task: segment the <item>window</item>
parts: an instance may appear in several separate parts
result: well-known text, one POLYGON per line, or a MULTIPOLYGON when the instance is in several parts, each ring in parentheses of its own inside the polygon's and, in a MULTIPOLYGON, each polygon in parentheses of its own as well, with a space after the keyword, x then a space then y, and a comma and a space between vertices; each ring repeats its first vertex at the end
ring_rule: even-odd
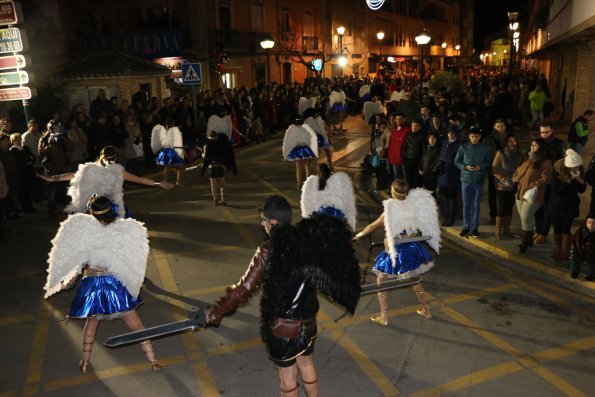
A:
POLYGON ((281 8, 280 11, 279 21, 279 25, 281 32, 286 32, 290 31, 290 14, 288 8, 281 8))
POLYGON ((231 30, 231 9, 229 4, 219 4, 219 28, 223 30, 231 30))
POLYGON ((314 26, 313 20, 313 16, 311 12, 305 12, 303 16, 303 35, 306 36, 314 36, 314 29, 313 24, 314 26))
POLYGON ((253 31, 260 32, 264 31, 263 16, 263 8, 262 4, 258 4, 252 3, 251 6, 251 30, 253 31))

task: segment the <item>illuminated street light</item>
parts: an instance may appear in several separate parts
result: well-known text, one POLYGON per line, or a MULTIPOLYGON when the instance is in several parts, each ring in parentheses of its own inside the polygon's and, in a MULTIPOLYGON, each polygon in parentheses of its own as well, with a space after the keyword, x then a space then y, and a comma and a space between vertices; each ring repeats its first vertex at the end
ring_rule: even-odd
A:
POLYGON ((420 47, 420 97, 423 97, 423 46, 427 45, 431 41, 431 37, 429 31, 423 28, 415 37, 415 41, 420 47))
POLYGON ((342 67, 346 66, 347 62, 347 58, 345 56, 341 55, 338 59, 338 64, 342 67))
POLYGON ((271 36, 266 36, 260 43, 261 47, 266 50, 267 60, 267 85, 270 84, 270 50, 274 47, 275 43, 275 42, 271 36))
POLYGON ((376 35, 379 42, 379 55, 381 55, 381 43, 385 35, 384 32, 380 31, 376 34, 376 35))

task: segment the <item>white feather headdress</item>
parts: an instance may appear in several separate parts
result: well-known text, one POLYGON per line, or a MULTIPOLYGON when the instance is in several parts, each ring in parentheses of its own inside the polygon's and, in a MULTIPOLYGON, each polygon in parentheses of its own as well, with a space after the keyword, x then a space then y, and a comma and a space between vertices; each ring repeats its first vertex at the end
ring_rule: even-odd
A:
POLYGON ((123 196, 124 168, 120 164, 114 163, 109 163, 104 166, 94 162, 81 164, 70 183, 68 190, 68 194, 72 199, 71 203, 65 209, 68 213, 86 212, 86 207, 90 198, 94 194, 110 198, 118 207, 118 215, 123 217, 125 212, 123 196))
POLYGON ((419 188, 410 190, 405 200, 390 199, 383 201, 384 209, 384 222, 387 242, 392 263, 396 263, 395 236, 400 235, 404 231, 409 234, 419 231, 425 236, 429 236, 432 238, 428 242, 429 246, 439 254, 441 238, 441 231, 438 222, 438 212, 436 202, 434 198, 429 191, 419 188))
POLYGON ((290 152, 297 146, 309 146, 317 158, 318 156, 318 146, 316 133, 306 124, 299 126, 292 124, 287 128, 283 142, 283 158, 287 160, 290 152))
POLYGON ((210 131, 214 131, 218 134, 226 134, 231 141, 232 127, 231 115, 226 115, 225 117, 221 117, 217 115, 211 115, 208 120, 207 125, 207 133, 210 131))
POLYGON ((356 222, 356 202, 352 182, 349 176, 346 173, 338 172, 331 175, 327 181, 325 189, 321 191, 318 189, 319 177, 314 175, 307 178, 302 189, 301 198, 301 205, 302 217, 306 218, 322 207, 333 207, 342 211, 345 216, 346 220, 353 230, 355 230, 356 222))
POLYGON ((342 91, 332 91, 329 97, 329 102, 331 106, 337 103, 345 104, 346 94, 342 91))
POLYGON ((47 298, 63 289, 68 282, 81 273, 85 264, 95 268, 100 268, 115 276, 129 292, 132 296, 137 297, 146 273, 147 259, 149 252, 149 245, 147 231, 143 224, 133 219, 119 219, 107 225, 103 225, 92 216, 85 214, 75 214, 68 217, 61 225, 52 243, 48 261, 48 277, 44 289, 46 293, 44 297, 47 298))

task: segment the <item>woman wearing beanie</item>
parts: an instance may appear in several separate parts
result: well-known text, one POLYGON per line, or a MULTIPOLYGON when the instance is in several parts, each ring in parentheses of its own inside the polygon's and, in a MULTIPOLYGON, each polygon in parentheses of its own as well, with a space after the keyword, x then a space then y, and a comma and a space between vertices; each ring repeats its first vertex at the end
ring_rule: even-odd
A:
POLYGON ((565 158, 555 161, 551 184, 549 205, 548 210, 550 214, 554 231, 554 239, 555 245, 553 254, 551 257, 556 260, 568 260, 570 256, 570 252, 572 240, 571 229, 572 224, 575 217, 579 216, 579 209, 580 201, 579 194, 586 190, 586 183, 584 177, 583 161, 580 155, 572 149, 567 149, 565 158))

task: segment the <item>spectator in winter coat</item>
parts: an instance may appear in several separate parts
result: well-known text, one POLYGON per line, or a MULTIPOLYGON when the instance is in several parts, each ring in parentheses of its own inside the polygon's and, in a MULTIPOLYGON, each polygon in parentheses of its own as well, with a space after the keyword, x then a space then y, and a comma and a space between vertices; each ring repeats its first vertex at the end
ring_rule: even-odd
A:
POLYGON ((443 142, 439 158, 442 170, 439 170, 439 174, 437 182, 439 187, 438 194, 440 208, 440 212, 443 216, 442 226, 453 226, 455 222, 457 203, 457 193, 460 188, 460 171, 455 164, 454 160, 458 151, 460 144, 457 138, 457 134, 456 127, 450 127, 447 131, 447 140, 443 142))
POLYGON ((594 111, 589 109, 584 112, 583 115, 577 117, 572 124, 569 129, 568 134, 568 140, 569 146, 582 156, 584 147, 587 143, 589 132, 588 123, 593 117, 595 113, 594 111))
POLYGON ((430 131, 427 135, 427 143, 424 147, 422 157, 419 166, 419 173, 422 177, 422 186, 433 193, 434 197, 436 197, 437 182, 440 165, 441 144, 436 133, 430 131))
POLYGON ((571 260, 571 277, 576 279, 579 275, 584 264, 585 266, 586 281, 595 281, 595 215, 589 214, 587 217, 586 222, 574 233, 571 260))
POLYGON ((463 228, 458 236, 464 237, 471 233, 471 237, 479 237, 479 214, 485 176, 489 171, 491 166, 492 155, 488 146, 484 143, 480 143, 481 133, 480 129, 472 128, 469 132, 469 142, 463 143, 458 150, 455 159, 455 164, 461 171, 461 183, 463 203, 463 228))

